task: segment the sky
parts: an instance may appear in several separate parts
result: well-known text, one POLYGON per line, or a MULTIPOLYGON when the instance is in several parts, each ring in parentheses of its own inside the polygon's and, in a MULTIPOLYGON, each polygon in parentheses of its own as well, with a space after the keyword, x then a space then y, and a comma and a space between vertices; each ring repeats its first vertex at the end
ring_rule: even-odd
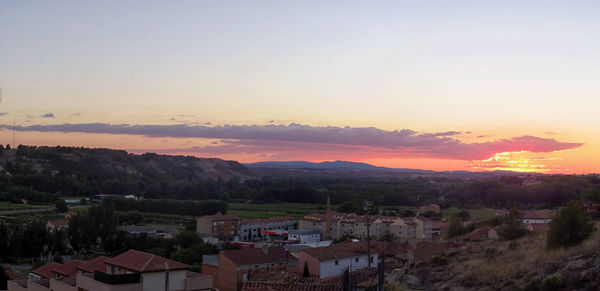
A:
POLYGON ((600 116, 600 22, 598 1, 134 1, 0 1, 0 143, 12 143, 14 130, 16 144, 82 146, 124 149, 134 153, 150 152, 224 158, 244 162, 303 160, 315 162, 341 160, 365 162, 380 166, 440 170, 509 170, 575 174, 600 173, 600 116))

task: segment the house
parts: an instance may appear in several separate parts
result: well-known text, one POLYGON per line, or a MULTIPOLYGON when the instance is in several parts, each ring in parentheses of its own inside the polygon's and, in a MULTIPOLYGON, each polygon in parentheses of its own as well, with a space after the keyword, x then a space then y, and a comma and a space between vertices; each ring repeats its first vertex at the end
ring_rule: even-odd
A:
POLYGON ((30 276, 30 280, 16 280, 8 281, 7 286, 9 291, 132 291, 189 291, 212 290, 212 277, 187 271, 188 265, 147 253, 134 250, 130 250, 114 258, 100 257, 87 261, 74 260, 64 264, 50 263, 30 272, 36 276, 30 276))
POLYGON ((418 215, 422 215, 429 212, 432 212, 437 214, 440 213, 440 206, 436 204, 432 204, 428 205, 419 207, 418 211, 418 215))
POLYGON ((240 241, 247 241, 256 240, 262 238, 262 231, 267 230, 283 230, 287 231, 297 229, 298 227, 298 220, 291 217, 274 217, 276 218, 260 219, 248 220, 244 220, 240 221, 240 241))
POLYGON ((296 267, 297 259, 289 254, 281 247, 267 247, 260 249, 250 248, 220 251, 218 255, 207 255, 203 256, 202 273, 214 277, 214 287, 220 290, 229 291, 234 291, 241 290, 243 283, 247 281, 249 273, 260 271, 286 270, 296 267))
POLYGON ((471 232, 458 237, 457 239, 464 240, 482 240, 493 239, 497 239, 499 238, 498 234, 496 230, 490 227, 485 227, 483 228, 477 229, 471 232))
POLYGON ((301 244, 304 244, 319 243, 321 238, 320 233, 320 231, 316 230, 306 229, 304 230, 290 230, 288 233, 288 240, 292 241, 296 241, 301 244))
POLYGON ((69 224, 69 220, 49 220, 46 226, 48 230, 52 232, 56 230, 65 230, 68 228, 69 224))
POLYGON ((50 263, 44 265, 38 268, 34 269, 29 272, 29 276, 28 276, 30 280, 34 280, 49 279, 53 277, 53 270, 57 268, 58 267, 62 266, 62 264, 54 262, 50 262, 50 263))
POLYGON ((217 215, 197 217, 197 233, 201 235, 207 235, 214 238, 218 239, 220 241, 232 241, 239 237, 240 231, 240 218, 234 215, 229 215, 215 214, 217 215))
POLYGON ((327 247, 311 248, 302 250, 299 254, 298 268, 297 272, 302 273, 306 264, 310 275, 322 279, 340 275, 345 271, 349 269, 352 271, 363 269, 369 267, 376 267, 378 263, 378 252, 374 247, 369 255, 369 251, 366 242, 362 242, 354 241, 355 242, 333 244, 327 247))
POLYGON ((79 260, 72 260, 67 262, 62 265, 57 267, 52 270, 52 278, 57 278, 72 277, 76 276, 78 272, 77 267, 82 265, 86 262, 79 260))
POLYGON ((550 223, 555 214, 555 212, 551 210, 547 209, 542 209, 544 210, 533 210, 525 211, 522 216, 523 223, 526 224, 546 224, 550 223))

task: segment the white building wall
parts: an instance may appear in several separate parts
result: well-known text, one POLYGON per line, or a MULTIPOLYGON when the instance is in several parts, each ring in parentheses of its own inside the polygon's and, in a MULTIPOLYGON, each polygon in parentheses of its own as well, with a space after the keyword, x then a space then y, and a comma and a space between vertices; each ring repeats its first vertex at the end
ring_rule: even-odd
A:
MULTIPOLYGON (((143 291, 165 291, 165 272, 152 272, 150 273, 142 273, 141 275, 142 279, 143 291)), ((185 286, 186 270, 178 270, 174 271, 169 271, 169 291, 184 290, 185 286)))
POLYGON ((290 240, 296 240, 300 241, 301 244, 310 243, 316 243, 320 242, 320 234, 311 234, 307 235, 299 234, 290 234, 288 238, 290 240))
POLYGON ((549 218, 547 219, 523 219, 523 223, 526 224, 543 224, 550 223, 551 221, 551 219, 549 218))
MULTIPOLYGON (((368 255, 362 255, 362 256, 342 258, 336 260, 322 261, 320 264, 320 279, 327 278, 333 276, 341 275, 346 269, 350 268, 350 271, 360 270, 368 267, 368 255)), ((377 267, 378 262, 378 258, 377 254, 370 254, 374 261, 371 263, 371 267, 377 267)))

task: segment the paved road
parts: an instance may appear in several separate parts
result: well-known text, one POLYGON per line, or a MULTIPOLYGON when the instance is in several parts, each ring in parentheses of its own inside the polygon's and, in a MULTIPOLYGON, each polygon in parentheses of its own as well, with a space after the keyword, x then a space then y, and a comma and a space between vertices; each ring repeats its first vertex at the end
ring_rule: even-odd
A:
MULTIPOLYGON (((50 208, 27 209, 19 210, 4 210, 0 211, 0 216, 12 215, 23 214, 33 213, 48 212, 53 211, 57 208, 53 207, 48 207, 50 208)), ((92 205, 81 205, 77 206, 72 206, 68 208, 70 209, 74 209, 87 208, 91 206, 92 205)))

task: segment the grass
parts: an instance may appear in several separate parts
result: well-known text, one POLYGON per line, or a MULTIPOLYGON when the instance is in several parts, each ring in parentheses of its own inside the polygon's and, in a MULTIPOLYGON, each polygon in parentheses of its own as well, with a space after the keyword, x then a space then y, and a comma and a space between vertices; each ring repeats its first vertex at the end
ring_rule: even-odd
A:
POLYGON ((480 220, 493 218, 495 215, 495 210, 491 209, 465 209, 453 208, 449 208, 447 209, 442 209, 441 212, 443 216, 448 217, 459 212, 463 210, 465 210, 469 212, 472 218, 476 219, 480 219, 480 220))
POLYGON ((19 204, 11 203, 7 201, 0 201, 0 210, 19 210, 34 209, 38 209, 51 208, 54 206, 52 205, 45 205, 25 204, 19 204))
POLYGON ((546 233, 529 234, 522 238, 517 240, 518 246, 516 250, 508 250, 509 241, 489 241, 471 244, 461 251, 459 256, 455 257, 456 263, 450 269, 448 276, 453 281, 464 283, 469 282, 476 285, 493 286, 499 282, 519 281, 523 284, 527 283, 539 270, 543 270, 547 262, 565 262, 571 257, 582 254, 593 254, 597 255, 600 253, 599 246, 600 232, 596 231, 592 236, 577 246, 565 249, 546 250, 546 233), (492 258, 484 256, 486 250, 494 248, 498 254, 492 258))
MULTIPOLYGON (((296 218, 300 218, 309 213, 325 213, 326 209, 326 205, 316 204, 292 203, 259 204, 235 203, 228 203, 228 214, 236 215, 243 219, 266 218, 284 216, 290 216, 296 218)), ((332 210, 337 207, 332 206, 332 210)))

